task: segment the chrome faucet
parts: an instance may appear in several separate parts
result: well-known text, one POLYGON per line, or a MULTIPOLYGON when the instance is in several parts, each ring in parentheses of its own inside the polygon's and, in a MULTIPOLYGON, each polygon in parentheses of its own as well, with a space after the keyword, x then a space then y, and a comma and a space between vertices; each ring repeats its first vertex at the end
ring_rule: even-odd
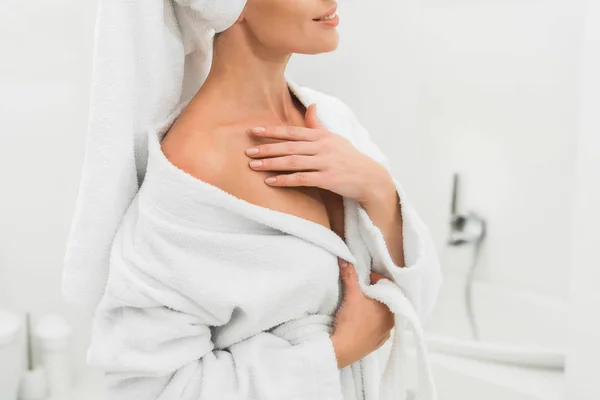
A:
POLYGON ((475 320, 472 297, 472 285, 474 278, 474 274, 478 263, 482 242, 486 235, 486 223, 484 219, 475 213, 471 212, 464 214, 457 213, 457 203, 459 184, 459 176, 455 172, 453 182, 453 188, 451 209, 450 232, 448 241, 448 245, 455 246, 473 245, 473 256, 472 263, 467 276, 465 290, 465 306, 474 340, 480 340, 480 335, 475 320))
POLYGON ((471 212, 464 214, 459 214, 457 211, 457 203, 459 184, 459 175, 455 173, 453 180, 453 188, 451 210, 450 233, 448 243, 451 246, 459 246, 472 243, 474 244, 479 243, 485 238, 486 228, 485 220, 475 213, 471 212))

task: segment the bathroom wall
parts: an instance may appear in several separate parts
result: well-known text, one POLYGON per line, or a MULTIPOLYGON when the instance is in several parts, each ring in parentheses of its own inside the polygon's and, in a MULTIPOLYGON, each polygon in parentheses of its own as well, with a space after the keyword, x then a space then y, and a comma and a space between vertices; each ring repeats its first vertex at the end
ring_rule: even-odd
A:
MULTIPOLYGON (((340 0, 341 42, 338 52, 317 57, 294 56, 289 72, 299 81, 340 97, 350 105, 389 158, 395 175, 403 182, 417 209, 431 228, 443 260, 453 259, 453 253, 444 247, 450 200, 451 173, 461 171, 464 178, 464 206, 487 217, 490 231, 478 279, 529 289, 561 298, 566 297, 571 261, 571 191, 577 127, 577 37, 581 23, 580 10, 571 1, 425 1, 416 3, 390 2, 382 7, 367 7, 365 2, 340 0)), ((35 318, 46 312, 62 312, 75 325, 77 334, 74 341, 77 364, 83 364, 89 332, 89 320, 75 313, 60 299, 60 279, 66 239, 77 192, 85 138, 95 3, 74 0, 32 1, 3 0, 0 16, 0 48, 4 49, 0 70, 0 122, 3 128, 0 150, 0 307, 18 311, 30 310, 35 318)), ((460 273, 460 266, 448 261, 443 268, 460 273)))
POLYGON ((84 147, 91 61, 91 47, 95 14, 94 2, 83 2, 74 0, 32 1, 3 0, 0 15, 0 47, 2 51, 0 66, 0 126, 2 126, 0 152, 0 308, 18 312, 30 311, 34 324, 43 313, 60 312, 75 326, 74 349, 77 364, 83 363, 83 350, 88 338, 89 321, 75 313, 62 302, 60 291, 61 272, 67 234, 74 207, 84 147))
POLYGON ((356 2, 341 3, 340 48, 334 53, 313 61, 309 56, 295 56, 291 69, 303 82, 339 96, 353 107, 376 141, 390 157, 394 172, 404 184, 417 208, 432 230, 447 273, 464 273, 469 259, 459 251, 445 246, 449 214, 452 173, 460 171, 463 185, 460 202, 465 211, 476 211, 488 220, 489 233, 476 279, 565 299, 570 271, 571 194, 577 125, 579 48, 582 13, 579 1, 428 1, 388 4, 385 11, 356 2), (406 38, 416 38, 416 46, 409 46, 406 38))
POLYGON ((582 84, 581 123, 578 138, 578 152, 575 173, 575 186, 573 224, 573 245, 572 270, 570 290, 569 337, 569 350, 566 366, 566 399, 591 400, 600 398, 600 383, 597 378, 597 367, 600 356, 600 321, 598 310, 600 302, 600 292, 597 287, 600 280, 600 256, 598 252, 600 217, 600 135, 600 78, 597 72, 600 68, 600 4, 595 0, 588 0, 587 19, 585 26, 582 84))

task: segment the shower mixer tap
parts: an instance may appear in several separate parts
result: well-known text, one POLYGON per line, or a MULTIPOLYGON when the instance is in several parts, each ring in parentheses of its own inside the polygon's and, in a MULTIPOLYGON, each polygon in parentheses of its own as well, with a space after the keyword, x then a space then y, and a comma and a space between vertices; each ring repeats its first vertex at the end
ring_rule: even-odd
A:
POLYGON ((486 224, 484 219, 475 213, 459 214, 457 211, 457 204, 459 181, 459 176, 455 172, 454 177, 451 210, 450 233, 448 243, 451 246, 461 246, 469 244, 473 244, 473 253, 472 262, 468 271, 466 278, 464 298, 466 311, 470 327, 474 340, 480 340, 480 335, 475 316, 472 294, 472 288, 483 240, 486 234, 486 224))
POLYGON ((481 243, 485 237, 486 229, 485 220, 475 213, 471 212, 464 214, 457 213, 457 203, 459 183, 459 178, 458 174, 454 174, 452 200, 451 209, 450 232, 448 243, 451 246, 459 246, 472 243, 481 243))

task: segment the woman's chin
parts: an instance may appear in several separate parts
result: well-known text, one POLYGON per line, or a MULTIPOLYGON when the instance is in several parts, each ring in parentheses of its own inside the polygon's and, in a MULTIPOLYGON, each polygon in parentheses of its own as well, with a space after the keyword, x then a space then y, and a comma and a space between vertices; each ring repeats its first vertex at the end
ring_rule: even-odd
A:
POLYGON ((334 35, 331 36, 333 37, 329 40, 328 45, 329 45, 328 48, 327 52, 330 52, 336 50, 339 44, 339 35, 336 30, 334 35))
POLYGON ((318 43, 314 43, 309 47, 311 47, 310 51, 305 54, 315 54, 326 53, 334 51, 338 48, 339 42, 339 37, 335 31, 335 34, 322 35, 325 36, 321 38, 318 43))

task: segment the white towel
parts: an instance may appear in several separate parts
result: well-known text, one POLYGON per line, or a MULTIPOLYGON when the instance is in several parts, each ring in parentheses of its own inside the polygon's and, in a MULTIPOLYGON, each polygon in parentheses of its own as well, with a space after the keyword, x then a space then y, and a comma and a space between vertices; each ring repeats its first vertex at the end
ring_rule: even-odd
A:
MULTIPOLYGON (((199 88, 209 70, 212 33, 224 30, 237 19, 245 1, 200 1, 180 2, 101 0, 97 24, 90 123, 79 197, 67 247, 62 289, 65 300, 95 314, 92 343, 88 352, 88 363, 104 368, 113 399, 299 399, 396 400, 406 398, 406 344, 403 338, 405 324, 415 331, 420 381, 418 399, 435 399, 435 391, 427 358, 421 323, 430 314, 441 283, 439 266, 428 230, 411 207, 398 182, 394 180, 402 203, 405 269, 393 264, 380 230, 373 223, 363 208, 345 198, 346 243, 329 230, 303 219, 246 203, 173 167, 159 149, 160 136, 199 88), (338 372, 328 333, 339 294, 336 256, 355 262, 364 294, 384 302, 395 314, 396 326, 387 363, 380 366, 379 350, 338 372), (368 286, 368 275, 371 268, 392 278, 368 286), (266 237, 278 244, 260 245, 266 237)), ((347 107, 336 98, 296 84, 286 76, 290 87, 305 106, 317 102, 320 121, 330 130, 348 137, 356 147, 389 168, 385 157, 347 107)))
POLYGON ((214 33, 223 31, 234 23, 241 13, 246 0, 99 0, 95 32, 90 113, 85 155, 76 207, 67 243, 62 284, 63 297, 70 303, 92 313, 102 294, 108 274, 108 255, 117 227, 143 180, 148 156, 146 131, 149 127, 164 119, 182 100, 190 99, 207 77, 212 59, 212 41, 214 33))

